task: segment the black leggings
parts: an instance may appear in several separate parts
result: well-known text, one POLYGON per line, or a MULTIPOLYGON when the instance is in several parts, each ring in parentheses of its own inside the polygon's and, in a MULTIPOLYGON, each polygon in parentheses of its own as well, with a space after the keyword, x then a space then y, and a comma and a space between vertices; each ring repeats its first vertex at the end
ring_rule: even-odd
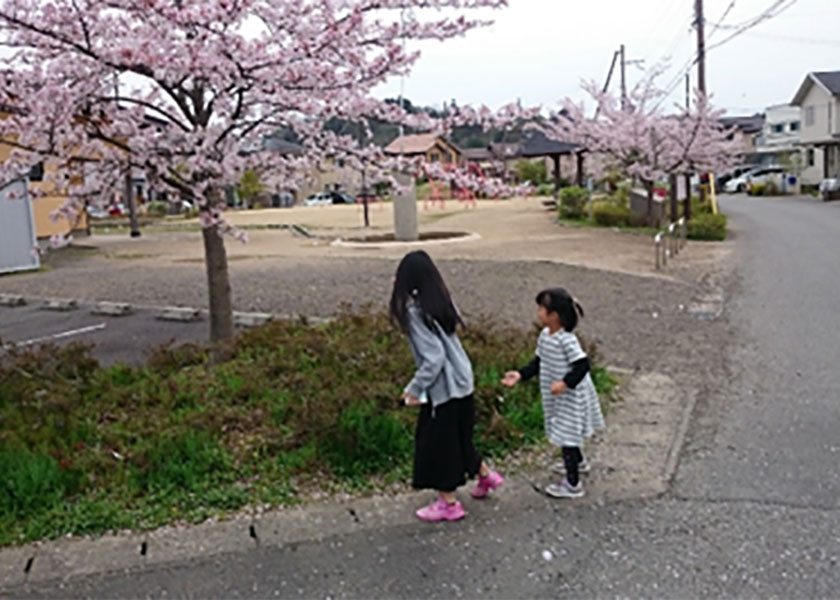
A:
POLYGON ((566 470, 566 477, 570 485, 577 486, 580 479, 579 470, 579 466, 583 459, 582 451, 580 447, 574 447, 564 446, 562 449, 562 454, 564 463, 566 470))

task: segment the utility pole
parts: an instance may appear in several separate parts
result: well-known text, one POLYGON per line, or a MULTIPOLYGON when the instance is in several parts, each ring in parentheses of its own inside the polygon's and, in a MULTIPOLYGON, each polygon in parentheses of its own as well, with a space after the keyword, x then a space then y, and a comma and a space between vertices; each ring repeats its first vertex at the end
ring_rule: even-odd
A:
POLYGON ((705 59, 705 46, 703 0, 695 0, 696 25, 697 33, 697 50, 698 72, 698 88, 703 95, 706 96, 705 59))
POLYGON ((622 43, 619 50, 621 61, 620 71, 621 81, 621 107, 624 111, 626 107, 626 100, 627 96, 626 89, 626 64, 625 47, 622 43))
POLYGON ((690 73, 686 73, 685 78, 686 110, 689 111, 690 109, 690 73))
MULTIPOLYGON (((697 35, 697 51, 698 73, 698 89, 702 97, 705 98, 707 94, 705 71, 705 44, 704 23, 703 0, 695 0, 695 11, 697 35)), ((702 182, 703 178, 701 174, 700 191, 700 196, 701 202, 706 203, 707 192, 702 182)))
MULTIPOLYGON (((605 84, 603 88, 604 95, 608 90, 618 57, 619 57, 619 51, 615 51, 612 60, 605 84)), ((596 108, 596 110, 594 118, 597 119, 600 111, 600 104, 596 108)))

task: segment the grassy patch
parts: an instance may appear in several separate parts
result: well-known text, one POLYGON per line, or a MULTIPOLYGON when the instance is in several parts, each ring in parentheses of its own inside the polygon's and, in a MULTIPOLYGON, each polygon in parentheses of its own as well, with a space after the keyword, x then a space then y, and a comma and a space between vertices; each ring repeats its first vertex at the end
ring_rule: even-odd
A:
MULTIPOLYGON (((405 408, 397 397, 415 368, 406 342, 380 312, 343 313, 329 325, 310 326, 306 321, 272 323, 239 337, 230 361, 212 365, 203 346, 162 347, 151 354, 145 367, 100 367, 83 346, 49 347, 14 351, 0 363, 0 545, 122 528, 147 529, 178 521, 195 522, 252 504, 286 505, 301 501, 303 490, 369 489, 387 482, 407 479, 410 472, 416 409, 405 408)), ((498 457, 542 440, 543 424, 537 386, 534 382, 511 390, 498 384, 503 372, 528 360, 533 352, 535 332, 496 326, 489 319, 476 322, 462 337, 476 371, 477 444, 486 455, 498 457)), ((605 394, 614 382, 599 365, 596 349, 589 346, 596 386, 605 394)))

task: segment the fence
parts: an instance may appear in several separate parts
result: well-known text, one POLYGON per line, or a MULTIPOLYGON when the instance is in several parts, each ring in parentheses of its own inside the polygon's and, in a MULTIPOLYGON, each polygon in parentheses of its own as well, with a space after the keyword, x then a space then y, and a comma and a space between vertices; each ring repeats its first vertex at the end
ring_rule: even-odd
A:
POLYGON ((687 242, 687 225, 684 217, 679 219, 676 223, 670 223, 665 230, 659 232, 654 236, 655 258, 655 267, 658 271, 667 266, 668 260, 676 257, 685 246, 687 242))

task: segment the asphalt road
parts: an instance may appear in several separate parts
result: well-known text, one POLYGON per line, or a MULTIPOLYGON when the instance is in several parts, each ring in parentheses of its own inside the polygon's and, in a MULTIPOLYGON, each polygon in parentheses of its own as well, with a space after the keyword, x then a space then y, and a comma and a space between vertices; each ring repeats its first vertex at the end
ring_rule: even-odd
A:
POLYGON ((34 346, 44 344, 65 345, 71 343, 83 343, 91 346, 93 355, 104 365, 120 362, 132 364, 142 361, 151 350, 167 343, 206 342, 209 326, 206 318, 188 323, 156 320, 157 311, 152 309, 137 309, 129 316, 113 317, 91 314, 92 305, 82 304, 75 310, 64 312, 42 310, 40 301, 34 300, 28 305, 14 308, 0 306, 0 342, 4 345, 34 346))
POLYGON ((460 523, 382 528, 295 545, 266 548, 147 571, 91 577, 58 585, 37 585, 13 595, 65 597, 380 597, 384 598, 451 597, 749 597, 832 598, 840 591, 840 385, 837 299, 840 294, 836 252, 840 235, 840 207, 808 201, 734 198, 723 200, 733 223, 739 279, 728 292, 725 319, 708 327, 721 336, 697 337, 696 347, 663 366, 694 365, 706 373, 672 490, 661 497, 610 503, 590 499, 569 505, 523 492, 516 503, 501 504, 492 499, 460 523))

